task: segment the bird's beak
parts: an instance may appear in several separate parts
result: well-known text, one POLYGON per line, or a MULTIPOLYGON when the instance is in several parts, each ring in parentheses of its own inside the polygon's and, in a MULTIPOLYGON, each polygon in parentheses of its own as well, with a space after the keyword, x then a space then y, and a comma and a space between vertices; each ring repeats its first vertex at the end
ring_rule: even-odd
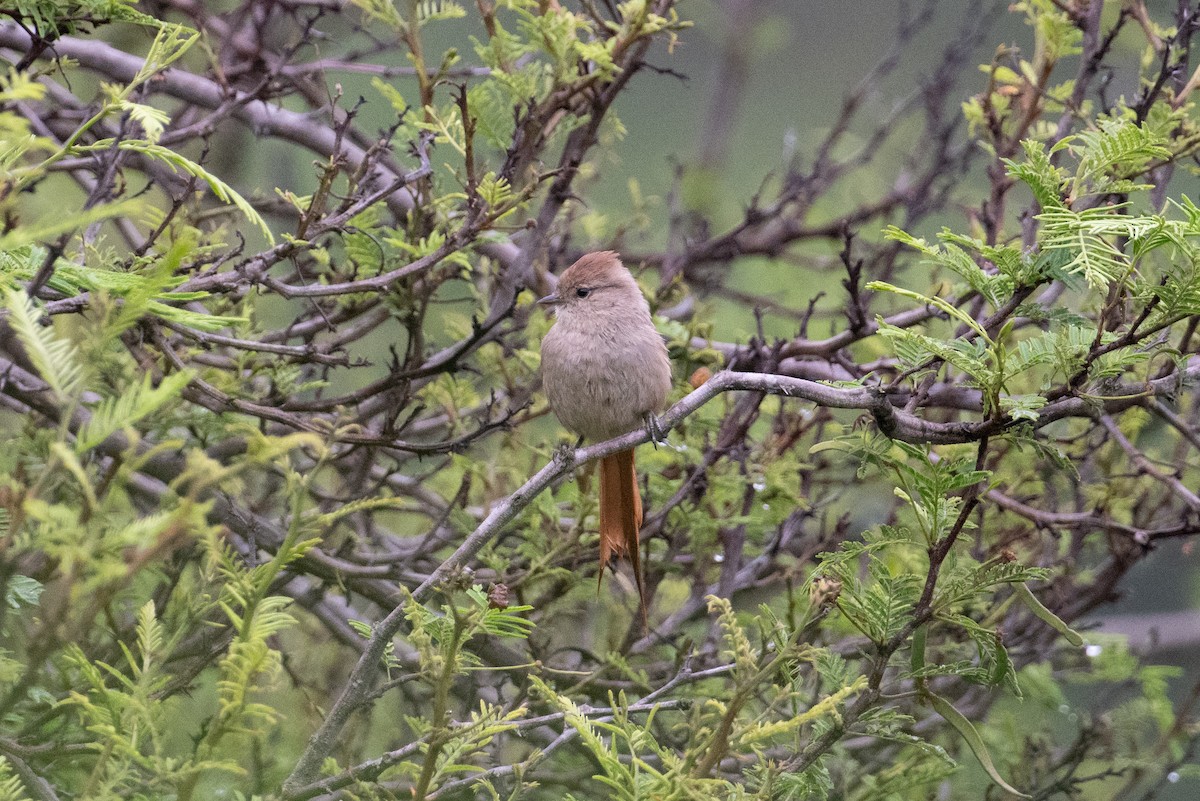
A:
POLYGON ((553 293, 539 299, 537 302, 538 305, 551 306, 558 305, 561 301, 561 299, 557 293, 553 293))

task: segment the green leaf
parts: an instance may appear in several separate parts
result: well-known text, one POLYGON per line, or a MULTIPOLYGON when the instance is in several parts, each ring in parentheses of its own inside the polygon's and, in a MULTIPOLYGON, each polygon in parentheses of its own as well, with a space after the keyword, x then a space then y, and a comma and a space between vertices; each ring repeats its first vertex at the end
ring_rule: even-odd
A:
POLYGON ((52 326, 41 326, 39 313, 33 302, 22 289, 15 290, 6 288, 4 292, 5 306, 9 312, 9 323, 24 347, 27 355, 41 377, 62 401, 73 398, 82 385, 83 371, 76 359, 76 348, 67 340, 56 335, 52 326))
POLYGON ((89 32, 92 27, 107 22, 122 21, 161 29, 165 23, 132 7, 137 0, 90 0, 85 4, 79 3, 87 13, 77 17, 67 12, 77 7, 76 3, 68 3, 61 0, 42 0, 35 2, 23 1, 15 4, 23 16, 25 24, 45 34, 75 33, 77 24, 87 24, 89 32))
POLYGON ((21 575, 12 575, 7 580, 5 588, 5 603, 11 609, 19 609, 22 605, 29 606, 34 606, 38 604, 42 592, 44 588, 42 584, 33 578, 21 575))
MULTIPOLYGON (((148 301, 146 311, 160 318, 202 331, 213 332, 235 325, 246 322, 247 318, 242 316, 222 315, 215 315, 195 311, 154 301, 148 301)), ((173 296, 169 294, 162 297, 175 300, 173 296)), ((183 301, 185 297, 177 299, 183 301)))
POLYGON ((1129 269, 1128 260, 1124 253, 1109 242, 1107 236, 1128 236, 1131 232, 1128 225, 1129 218, 1114 211, 1114 207, 1098 207, 1079 212, 1063 207, 1045 211, 1035 217, 1043 226, 1040 245, 1043 251, 1065 251, 1070 257, 1063 268, 1069 274, 1082 275, 1091 288, 1103 289, 1122 278, 1129 269))
POLYGON ((14 251, 31 244, 53 239, 64 233, 69 233, 83 227, 112 218, 129 215, 142 207, 141 201, 133 199, 101 205, 89 209, 54 215, 42 215, 35 223, 18 225, 0 237, 0 251, 14 251))
POLYGON ((466 11, 464 7, 453 0, 418 0, 416 7, 417 17, 420 25, 430 21, 462 18, 466 16, 466 11))
POLYGON ((30 801, 30 797, 26 793, 20 777, 16 775, 5 756, 0 755, 0 801, 30 801))
POLYGON ((1036 394, 1022 394, 1000 396, 1000 409, 1015 420, 1023 420, 1036 421, 1038 417, 1038 410, 1046 405, 1047 401, 1043 396, 1036 394))
POLYGON ((121 140, 105 139, 77 150, 85 152, 103 151, 115 146, 119 149, 138 153, 159 160, 177 170, 181 170, 204 181, 216 197, 223 202, 232 204, 253 224, 260 230, 269 244, 274 245, 275 241, 272 233, 262 217, 244 197, 222 180, 197 163, 170 149, 147 140, 121 140))
POLYGON ((403 32, 407 30, 408 26, 396 7, 394 0, 351 0, 352 4, 361 9, 368 20, 382 23, 398 32, 403 32))
POLYGON ((6 104, 23 101, 39 101, 45 96, 46 86, 38 81, 35 75, 9 67, 7 73, 0 76, 0 103, 6 104))
MULTIPOLYGON (((928 244, 925 240, 917 238, 894 226, 888 226, 884 232, 886 237, 903 243, 918 250, 927 257, 929 263, 949 269, 964 279, 969 287, 985 298, 994 307, 1000 306, 1012 293, 1013 283, 1010 277, 1003 273, 989 275, 969 253, 967 247, 981 253, 988 246, 957 235, 945 228, 938 235, 943 244, 939 246, 928 244)), ((988 248, 992 257, 998 257, 1003 253, 1005 258, 1015 257, 1020 262, 1020 253, 1012 249, 988 248)))
POLYGON ((1167 134, 1149 125, 1140 126, 1125 118, 1099 119, 1097 128, 1080 132, 1071 138, 1072 150, 1080 150, 1078 166, 1074 180, 1074 194, 1079 195, 1090 189, 1092 194, 1098 191, 1113 192, 1113 187, 1106 181, 1098 181, 1106 172, 1125 173, 1138 172, 1151 162, 1169 159, 1171 152, 1164 145, 1167 140, 1167 134), (1092 182, 1098 185, 1089 187, 1092 182))
POLYGON ((163 23, 155 21, 159 29, 141 68, 124 91, 125 98, 135 88, 180 59, 199 39, 199 31, 177 23, 163 23))
MULTIPOLYGON (((195 243, 182 238, 147 271, 129 272, 89 267, 59 258, 47 286, 70 297, 84 292, 105 291, 122 298, 124 305, 104 332, 111 338, 126 330, 147 314, 203 331, 215 331, 245 322, 246 317, 210 314, 170 304, 193 302, 210 296, 204 292, 167 292, 185 281, 187 277, 173 274, 185 257, 194 253, 195 243)), ((0 278, 30 280, 44 261, 47 251, 39 245, 26 244, 14 249, 0 252, 0 278)))
POLYGON ((936 296, 927 296, 914 291, 905 289, 883 281, 870 281, 864 288, 871 291, 885 291, 911 299, 925 305, 933 306, 955 319, 971 328, 990 346, 993 342, 988 334, 973 317, 944 299, 936 296))
POLYGON ((130 117, 140 125, 145 135, 145 139, 152 144, 157 144, 170 120, 169 115, 165 112, 149 105, 125 101, 120 101, 119 108, 128 113, 130 117))
POLYGON ((179 396, 192 378, 191 372, 179 372, 166 375, 156 388, 152 386, 152 376, 147 372, 142 381, 127 388, 119 396, 107 399, 95 409, 90 420, 80 429, 75 446, 76 452, 81 454, 99 445, 113 433, 148 416, 179 396))
POLYGON ((922 334, 909 329, 897 327, 880 321, 879 333, 891 343, 898 357, 909 367, 917 367, 934 357, 951 365, 972 378, 975 385, 984 388, 992 386, 997 380, 996 372, 989 362, 990 355, 986 346, 978 340, 968 341, 960 338, 944 340, 922 334))
MULTIPOLYGON (((1008 175, 1025 183, 1033 193, 1036 200, 1043 210, 1063 208, 1062 190, 1065 183, 1065 176, 1061 170, 1053 165, 1050 159, 1053 150, 1048 151, 1043 143, 1029 139, 1020 142, 1025 154, 1025 162, 1018 162, 1007 159, 1003 160, 1008 175)), ((1059 149, 1065 142, 1054 148, 1059 149)))

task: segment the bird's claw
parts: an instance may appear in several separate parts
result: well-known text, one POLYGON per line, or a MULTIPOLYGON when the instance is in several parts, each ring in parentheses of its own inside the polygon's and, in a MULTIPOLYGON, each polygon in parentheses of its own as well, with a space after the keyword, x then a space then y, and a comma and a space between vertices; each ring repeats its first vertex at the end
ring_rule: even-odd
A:
POLYGON ((648 413, 643 416, 643 421, 645 429, 652 442, 656 447, 659 442, 666 442, 666 433, 653 413, 648 413))
POLYGON ((575 449, 569 443, 560 443, 554 448, 553 461, 558 464, 567 467, 573 466, 575 459, 575 449))

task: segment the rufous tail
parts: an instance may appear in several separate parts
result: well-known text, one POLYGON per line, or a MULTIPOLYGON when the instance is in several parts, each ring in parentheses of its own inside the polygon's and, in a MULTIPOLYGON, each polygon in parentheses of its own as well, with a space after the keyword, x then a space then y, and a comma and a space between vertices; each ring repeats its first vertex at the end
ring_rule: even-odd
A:
POLYGON ((631 561, 639 596, 639 604, 644 626, 647 618, 645 589, 640 563, 639 532, 643 517, 641 500, 637 482, 633 448, 601 458, 600 466, 600 581, 612 556, 625 556, 631 561))

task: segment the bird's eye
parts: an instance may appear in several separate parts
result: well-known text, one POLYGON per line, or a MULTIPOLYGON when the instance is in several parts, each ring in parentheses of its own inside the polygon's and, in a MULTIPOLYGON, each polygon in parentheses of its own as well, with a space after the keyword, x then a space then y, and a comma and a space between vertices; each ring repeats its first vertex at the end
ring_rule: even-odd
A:
POLYGON ((576 296, 580 298, 586 298, 590 293, 592 289, 586 288, 578 288, 575 292, 576 296))

